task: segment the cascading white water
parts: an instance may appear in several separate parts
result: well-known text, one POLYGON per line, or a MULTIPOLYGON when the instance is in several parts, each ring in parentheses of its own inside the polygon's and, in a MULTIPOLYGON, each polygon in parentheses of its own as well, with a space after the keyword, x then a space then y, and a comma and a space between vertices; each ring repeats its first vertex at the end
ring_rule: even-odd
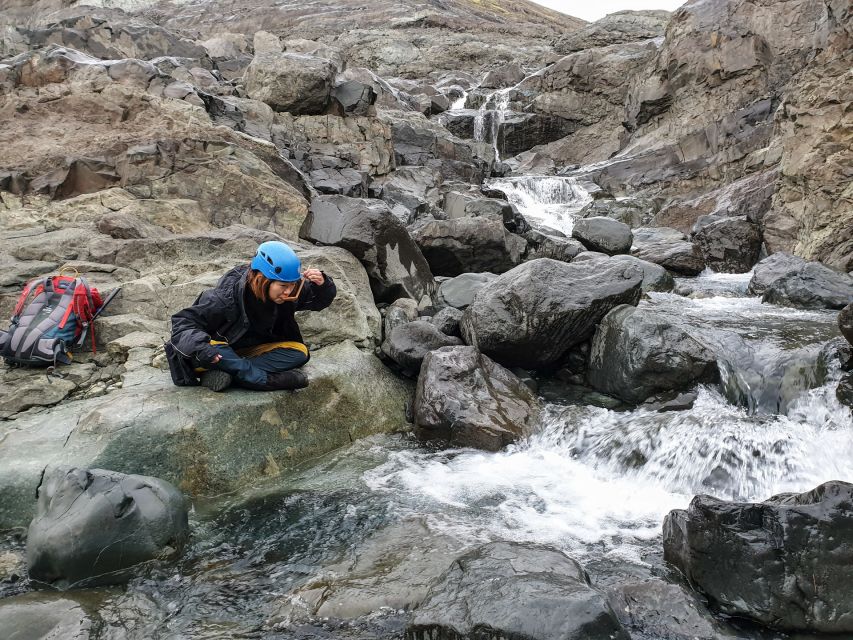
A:
POLYGON ((522 214, 534 228, 556 229, 566 235, 571 236, 574 220, 581 209, 592 201, 592 197, 578 182, 575 178, 550 176, 523 176, 498 179, 488 182, 488 186, 503 191, 507 196, 509 202, 517 207, 522 214))
MULTIPOLYGON (((685 508, 694 494, 707 493, 728 499, 762 500, 782 491, 805 491, 828 479, 853 479, 853 413, 837 401, 833 392, 839 373, 831 371, 827 382, 816 388, 802 387, 788 402, 784 413, 753 414, 748 408, 733 405, 716 385, 701 386, 692 409, 661 413, 644 409, 617 411, 588 406, 549 404, 541 432, 498 454, 471 451, 431 452, 408 450, 391 453, 387 461, 366 473, 364 479, 372 490, 395 495, 412 512, 430 512, 434 528, 467 540, 502 539, 525 540, 558 545, 578 557, 617 556, 635 562, 660 534, 661 521, 672 508, 685 508)), ((793 349, 822 345, 835 334, 833 313, 807 312, 761 304, 757 299, 716 296, 694 300, 671 294, 656 294, 642 305, 683 319, 704 336, 713 330, 737 335, 754 355, 753 366, 760 370, 793 349), (784 324, 798 327, 785 336, 776 334, 784 324)), ((710 288, 722 286, 716 277, 704 276, 710 288)), ((729 286, 740 287, 738 279, 728 279, 729 286)))
POLYGON ((454 101, 450 106, 449 110, 460 110, 465 108, 465 104, 467 99, 468 93, 467 91, 464 91, 461 96, 454 101))
POLYGON ((500 126, 509 110, 510 94, 511 88, 498 90, 488 95, 479 108, 474 120, 473 138, 475 142, 491 142, 493 147, 496 161, 500 160, 499 140, 500 126), (488 120, 488 136, 486 124, 488 120))

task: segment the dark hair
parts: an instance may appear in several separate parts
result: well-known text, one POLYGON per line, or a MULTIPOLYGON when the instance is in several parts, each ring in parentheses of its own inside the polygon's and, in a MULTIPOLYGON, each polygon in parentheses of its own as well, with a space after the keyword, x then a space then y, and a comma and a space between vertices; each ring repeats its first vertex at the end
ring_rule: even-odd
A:
POLYGON ((269 299, 269 290, 272 282, 259 271, 251 268, 248 271, 246 281, 248 287, 254 296, 261 302, 266 303, 269 299))

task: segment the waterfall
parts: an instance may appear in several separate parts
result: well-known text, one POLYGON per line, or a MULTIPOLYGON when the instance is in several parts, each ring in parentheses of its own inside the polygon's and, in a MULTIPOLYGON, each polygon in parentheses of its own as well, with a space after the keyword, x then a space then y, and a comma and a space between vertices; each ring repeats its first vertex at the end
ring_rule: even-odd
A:
POLYGON ((503 191, 507 196, 509 202, 515 205, 532 226, 546 231, 557 230, 567 236, 571 236, 574 219, 582 208, 592 201, 592 197, 575 178, 550 176, 522 176, 492 180, 488 183, 489 187, 503 191))

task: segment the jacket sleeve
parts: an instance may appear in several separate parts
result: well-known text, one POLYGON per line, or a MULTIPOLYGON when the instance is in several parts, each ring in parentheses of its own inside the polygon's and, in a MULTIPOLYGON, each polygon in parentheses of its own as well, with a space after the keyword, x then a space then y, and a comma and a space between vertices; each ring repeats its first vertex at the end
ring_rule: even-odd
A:
POLYGON ((325 309, 331 304, 336 295, 336 285, 331 277, 323 272, 325 280, 324 285, 318 285, 306 280, 296 305, 295 311, 306 311, 304 310, 319 311, 325 309))
POLYGON ((206 361, 216 353, 210 345, 211 335, 226 322, 224 305, 214 290, 207 290, 200 295, 191 307, 186 308, 172 316, 172 327, 171 342, 175 349, 186 357, 199 356, 199 360, 206 361))

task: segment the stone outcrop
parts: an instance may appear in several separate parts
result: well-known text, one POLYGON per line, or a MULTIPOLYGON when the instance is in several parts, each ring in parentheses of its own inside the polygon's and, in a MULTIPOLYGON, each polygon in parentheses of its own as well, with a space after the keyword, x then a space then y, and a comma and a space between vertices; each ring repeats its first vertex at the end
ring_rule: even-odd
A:
POLYGON ((554 48, 558 53, 567 54, 586 49, 651 39, 664 36, 666 26, 672 14, 663 10, 630 11, 626 10, 612 13, 571 33, 560 36, 554 42, 554 48))
POLYGON ((428 353, 424 359, 416 391, 414 409, 416 435, 423 440, 437 440, 453 447, 472 447, 492 451, 496 451, 522 437, 529 435, 537 424, 541 408, 535 396, 514 374, 469 346, 450 346, 428 353))
POLYGON ((463 310, 471 304, 476 293, 486 284, 498 276, 496 274, 485 272, 487 273, 463 273, 453 278, 446 279, 439 285, 437 297, 440 303, 463 310))
POLYGON ((790 273, 794 273, 802 268, 808 262, 801 258, 782 252, 777 252, 763 259, 755 265, 753 274, 748 286, 748 293, 755 295, 763 295, 773 282, 790 273))
POLYGON ((816 309, 841 309, 853 299, 853 277, 829 268, 818 262, 808 262, 795 271, 789 271, 771 282, 767 287, 762 297, 763 301, 786 306, 816 309))
POLYGON ((707 595, 720 610, 731 615, 748 618, 781 630, 826 633, 850 633, 853 626, 849 588, 852 546, 849 531, 849 507, 853 492, 853 485, 835 480, 802 494, 780 494, 760 503, 727 502, 708 496, 696 496, 687 510, 671 511, 664 523, 664 557, 679 568, 692 585, 707 595))

